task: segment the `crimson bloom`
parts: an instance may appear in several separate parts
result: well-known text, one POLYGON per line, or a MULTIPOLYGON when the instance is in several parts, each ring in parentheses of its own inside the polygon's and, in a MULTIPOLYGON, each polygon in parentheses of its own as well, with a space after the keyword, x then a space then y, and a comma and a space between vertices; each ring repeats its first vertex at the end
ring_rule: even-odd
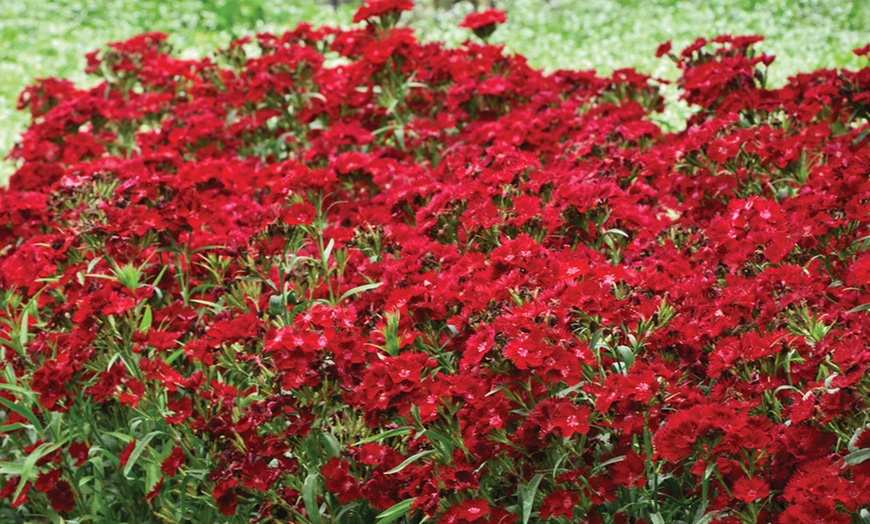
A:
POLYGON ((490 26, 494 26, 500 24, 505 23, 507 19, 506 13, 497 9, 491 9, 481 12, 471 13, 464 18, 459 25, 459 27, 471 29, 475 31, 490 26))
POLYGON ((169 455, 164 460, 161 465, 161 471, 166 475, 170 477, 174 476, 185 462, 186 458, 184 451, 180 446, 174 446, 169 455))
POLYGON ((578 494, 571 491, 562 489, 550 493, 545 497, 543 502, 539 511, 539 517, 543 519, 558 517, 563 517, 570 520, 574 519, 574 508, 581 502, 578 494))
POLYGON ((497 26, 507 21, 506 13, 497 9, 490 9, 486 11, 478 13, 472 13, 465 17, 458 27, 470 29, 480 38, 485 41, 495 30, 497 26))
POLYGON ((134 449, 137 443, 135 438, 128 443, 119 455, 119 467, 123 468, 127 464, 134 449))
POLYGON ((364 5, 359 8, 354 15, 353 22, 356 23, 373 18, 380 17, 388 13, 399 13, 413 9, 414 5, 412 0, 367 0, 364 5))
POLYGON ((742 478, 735 482, 732 492, 733 496, 739 500, 749 503, 759 499, 764 499, 769 495, 770 489, 768 483, 757 477, 751 478, 742 478))

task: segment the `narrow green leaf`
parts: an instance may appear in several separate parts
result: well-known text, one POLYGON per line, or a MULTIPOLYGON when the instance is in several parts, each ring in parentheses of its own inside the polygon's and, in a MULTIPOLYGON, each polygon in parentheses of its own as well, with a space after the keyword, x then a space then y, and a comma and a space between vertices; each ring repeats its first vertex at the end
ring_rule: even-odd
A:
POLYGON ((321 441, 323 445, 327 452, 328 457, 330 458, 338 456, 341 452, 341 448, 340 444, 336 438, 330 433, 325 432, 320 434, 321 441))
POLYGON ((356 446, 368 443, 373 442, 379 441, 385 439, 395 436, 403 436, 408 434, 411 432, 411 428, 403 427, 405 428, 398 428, 379 433, 362 439, 351 445, 356 446))
POLYGON ((14 424, 9 424, 1 426, 0 427, 0 433, 3 433, 13 431, 24 428, 25 426, 19 423, 12 423, 14 424))
POLYGON ((185 353, 183 348, 179 348, 172 353, 170 355, 165 361, 167 364, 171 364, 178 358, 185 353))
POLYGON ((529 522, 534 504, 536 493, 540 483, 543 478, 543 474, 537 474, 532 479, 525 487, 521 488, 519 492, 522 509, 522 520, 523 524, 527 524, 529 522))
POLYGON ((28 340, 28 330, 29 314, 25 311, 22 315, 21 325, 19 332, 19 343, 22 348, 27 344, 28 340))
POLYGON ((103 435, 110 436, 119 440, 125 443, 129 443, 134 438, 127 434, 119 432, 111 431, 103 432, 103 435))
POLYGON ((385 474, 393 474, 397 473, 401 471, 409 465, 422 457, 437 453, 437 450, 427 450, 418 453, 408 458, 394 468, 386 472, 385 474))
POLYGON ((358 286, 347 291, 340 296, 339 302, 344 301, 345 299, 362 292, 374 289, 381 286, 382 284, 381 282, 377 282, 358 286))
POLYGON ((387 524, 405 516, 409 513, 411 507, 415 499, 406 499, 389 508, 376 516, 376 524, 387 524))
POLYGON ((8 409, 26 418, 40 435, 44 433, 44 429, 40 421, 32 411, 21 405, 12 402, 4 398, 0 397, 0 404, 1 404, 8 409))
MULTIPOLYGON (((31 397, 35 395, 34 392, 26 388, 16 385, 12 383, 8 383, 4 384, 0 383, 0 390, 6 390, 23 395, 31 397)), ((11 369, 12 366, 7 366, 7 369, 11 369)), ((9 380, 10 376, 6 375, 7 380, 9 380)), ((10 377, 14 380, 14 374, 10 377)))
POLYGON ((0 474, 11 476, 22 476, 23 464, 19 463, 12 462, 0 461, 0 474))
POLYGON ((330 239, 322 255, 323 257, 323 264, 327 263, 330 257, 332 251, 335 245, 335 241, 334 239, 330 239))
POLYGON ((693 524, 707 524, 713 521, 714 518, 718 516, 718 512, 714 511, 702 516, 693 522, 693 524))
POLYGON ((124 477, 127 477, 132 468, 145 449, 153 438, 158 435, 163 434, 161 431, 153 431, 147 435, 140 441, 135 446, 127 462, 122 471, 124 477))
POLYGON ((147 333, 151 326, 152 322, 152 311, 150 306, 146 306, 139 328, 139 333, 147 333))
POLYGON ((844 461, 850 466, 854 466, 863 462, 870 459, 870 448, 866 449, 861 449, 857 451, 853 452, 848 455, 844 457, 844 461))
POLYGON ((848 313, 852 313, 870 310, 870 303, 868 303, 856 307, 849 310, 848 313))
POLYGON ((308 514, 310 522, 314 524, 322 524, 320 513, 320 509, 317 503, 317 492, 319 488, 319 474, 315 473, 311 473, 307 477, 303 485, 302 491, 304 504, 308 514))
POLYGON ((624 454, 616 457, 609 459, 599 464, 595 468, 595 470, 598 471, 602 470, 608 466, 623 461, 625 458, 624 454))
POLYGON ((33 470, 37 462, 42 458, 52 452, 61 447, 62 443, 44 443, 34 450, 25 460, 22 466, 20 477, 22 477, 11 500, 16 500, 19 496, 27 482, 30 481, 33 474, 33 470))
POLYGON ((658 512, 651 514, 650 517, 652 524, 665 524, 664 518, 662 516, 659 512, 658 512))

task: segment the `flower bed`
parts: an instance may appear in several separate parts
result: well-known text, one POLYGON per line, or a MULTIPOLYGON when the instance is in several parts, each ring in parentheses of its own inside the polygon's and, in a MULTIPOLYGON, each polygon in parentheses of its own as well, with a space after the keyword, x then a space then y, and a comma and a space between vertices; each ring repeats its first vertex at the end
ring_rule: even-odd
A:
MULTIPOLYGON (((497 47, 469 42, 456 49, 417 42, 410 30, 394 27, 410 0, 369 0, 352 30, 313 27, 237 40, 212 60, 173 59, 163 34, 145 34, 90 56, 88 70, 103 80, 90 90, 51 78, 26 89, 20 100, 34 121, 12 154, 21 164, 0 200, 0 336, 3 340, 0 515, 5 521, 178 522, 652 522, 857 522, 870 516, 870 435, 868 428, 870 341, 870 70, 802 73, 778 90, 764 88, 769 56, 754 52, 760 37, 701 39, 679 54, 660 48, 683 72, 678 86, 695 111, 683 132, 664 134, 648 117, 664 108, 656 80, 627 69, 602 78, 591 72, 561 71, 546 75, 497 47)), ((485 39, 504 18, 492 11, 463 23, 485 39)))

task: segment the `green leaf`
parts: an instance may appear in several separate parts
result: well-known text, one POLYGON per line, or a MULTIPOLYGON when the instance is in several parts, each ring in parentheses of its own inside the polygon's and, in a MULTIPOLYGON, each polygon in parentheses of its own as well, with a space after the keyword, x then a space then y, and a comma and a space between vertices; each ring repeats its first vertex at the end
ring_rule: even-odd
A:
POLYGON ((320 434, 320 438, 323 445, 327 452, 328 457, 330 458, 338 456, 341 452, 341 448, 340 444, 336 438, 330 433, 325 432, 320 434))
POLYGON ((844 457, 844 461, 850 466, 854 466, 863 462, 870 459, 870 448, 866 449, 861 449, 857 451, 853 452, 848 455, 844 457))
POLYGON ((665 524, 664 518, 662 516, 659 512, 657 512, 650 515, 650 519, 652 522, 652 524, 665 524))
POLYGON ((618 354, 619 352, 620 359, 624 364, 626 368, 630 368, 634 364, 635 360, 635 356, 631 348, 627 346, 623 345, 618 345, 617 348, 618 354))
POLYGON ((147 333, 151 326, 152 322, 152 311, 150 306, 146 306, 139 328, 139 333, 147 333))
POLYGON ((22 466, 20 477, 21 479, 11 500, 16 500, 23 490, 27 482, 31 479, 33 470, 36 464, 40 459, 61 447, 62 443, 44 443, 34 450, 25 460, 22 466))
POLYGON ((442 456, 446 459, 450 458, 455 447, 454 443, 450 437, 439 433, 433 430, 425 430, 424 435, 432 441, 437 442, 441 445, 442 456))
POLYGON ((714 511, 707 514, 702 515, 693 522, 693 524, 707 524, 713 521, 713 519, 719 515, 720 512, 714 511))
POLYGON ((164 433, 161 431, 153 431, 147 435, 140 441, 135 446, 127 462, 122 471, 124 477, 127 477, 133 466, 144 451, 152 439, 156 436, 164 433))
POLYGON ((25 311, 22 315, 21 325, 19 332, 19 342, 22 348, 25 346, 28 341, 28 324, 29 314, 25 311))
POLYGON ((377 283, 372 283, 358 286, 347 291, 339 297, 339 302, 344 301, 345 299, 362 292, 374 289, 382 285, 381 281, 377 283))
POLYGON ((323 263, 327 263, 330 257, 332 251, 335 245, 335 241, 334 239, 330 239, 322 255, 323 263))
POLYGON ((519 496, 522 509, 522 524, 528 524, 534 504, 536 493, 540 483, 543 478, 543 474, 537 474, 532 479, 525 487, 521 487, 519 491, 519 496))
POLYGON ((21 476, 23 469, 23 464, 19 463, 13 462, 0 461, 0 474, 11 476, 21 476))
POLYGON ((19 423, 12 423, 14 424, 9 424, 1 426, 0 427, 0 433, 3 433, 20 429, 27 427, 19 423))
POLYGON ((284 312, 286 308, 283 297, 278 295, 272 295, 269 300, 269 313, 274 316, 276 316, 284 312))
POLYGON ((0 404, 1 404, 8 409, 28 419, 33 426, 40 435, 44 433, 44 428, 36 415, 29 409, 21 405, 12 402, 7 399, 0 397, 0 404))
POLYGON ((321 524, 322 522, 320 514, 320 509, 317 503, 317 493, 319 486, 318 473, 312 473, 307 476, 302 488, 303 499, 310 521, 314 524, 321 524))
POLYGON ((389 508, 376 516, 376 524, 387 524, 405 516, 409 513, 411 506, 415 499, 406 499, 389 508))
MULTIPOLYGON (((28 389, 11 383, 5 384, 0 384, 0 390, 6 390, 26 396, 32 397, 36 394, 28 389)), ((8 366, 7 369, 11 369, 12 366, 8 366)), ((7 375, 6 379, 9 380, 9 375, 7 375)), ((14 381, 14 374, 11 376, 14 381)))
POLYGON ((362 439, 351 445, 355 446, 359 446, 367 443, 374 442, 389 438, 395 436, 403 436, 408 434, 411 432, 411 428, 403 427, 405 428, 398 428, 379 433, 362 439))
POLYGON ((870 310, 870 303, 868 303, 856 307, 849 310, 848 313, 852 313, 870 310))
POLYGON ((394 468, 386 472, 385 474, 393 474, 397 473, 401 471, 409 465, 422 457, 437 453, 437 450, 427 450, 418 453, 408 458, 394 468))

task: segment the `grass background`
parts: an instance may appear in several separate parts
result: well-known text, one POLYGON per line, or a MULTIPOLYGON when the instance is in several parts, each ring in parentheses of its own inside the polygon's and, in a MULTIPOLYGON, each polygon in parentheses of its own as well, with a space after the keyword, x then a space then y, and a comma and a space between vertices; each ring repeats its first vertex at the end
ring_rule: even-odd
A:
MULTIPOLYGON (((778 57, 770 70, 772 84, 782 84, 790 74, 826 67, 862 67, 867 61, 854 56, 851 50, 870 42, 870 1, 860 0, 495 0, 496 6, 508 13, 508 23, 497 31, 492 40, 528 57, 530 64, 549 71, 561 68, 595 69, 603 73, 627 66, 663 78, 675 79, 676 71, 667 59, 654 59, 655 48, 663 41, 672 40, 676 50, 700 36, 723 34, 761 34, 767 38, 761 49, 778 57)), ((179 55, 186 57, 203 56, 228 43, 232 37, 259 32, 281 32, 302 22, 348 26, 356 6, 352 3, 334 9, 325 0, 73 0, 0 0, 0 156, 5 156, 27 124, 26 115, 14 111, 18 93, 36 78, 55 76, 70 78, 84 85, 90 81, 84 74, 84 54, 112 41, 122 40, 144 31, 166 31, 179 55)), ((474 8, 469 1, 459 0, 450 8, 434 9, 435 0, 417 0, 418 7, 402 20, 416 28, 423 40, 442 39, 454 45, 470 35, 455 25, 474 8)), ((0 184, 15 170, 9 161, 0 162, 0 184)), ((675 127, 681 112, 678 106, 663 121, 675 127)), ((671 100, 676 95, 665 91, 671 100)))

